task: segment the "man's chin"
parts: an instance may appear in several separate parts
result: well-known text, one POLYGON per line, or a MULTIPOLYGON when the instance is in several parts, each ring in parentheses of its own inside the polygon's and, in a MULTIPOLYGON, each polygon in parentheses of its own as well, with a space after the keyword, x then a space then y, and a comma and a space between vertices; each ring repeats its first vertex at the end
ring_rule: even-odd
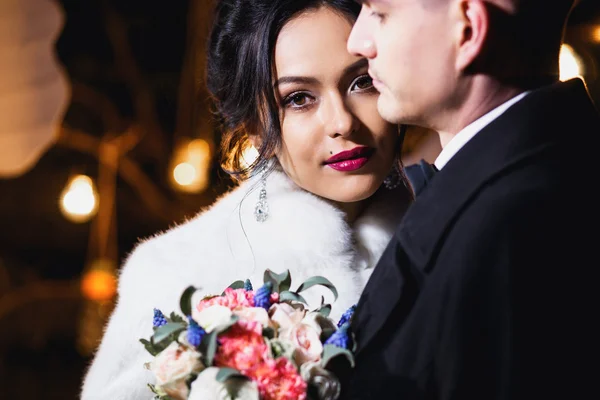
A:
POLYGON ((401 117, 400 108, 398 102, 394 99, 390 97, 388 93, 382 92, 379 96, 377 104, 378 111, 382 118, 391 123, 397 124, 400 123, 401 117))

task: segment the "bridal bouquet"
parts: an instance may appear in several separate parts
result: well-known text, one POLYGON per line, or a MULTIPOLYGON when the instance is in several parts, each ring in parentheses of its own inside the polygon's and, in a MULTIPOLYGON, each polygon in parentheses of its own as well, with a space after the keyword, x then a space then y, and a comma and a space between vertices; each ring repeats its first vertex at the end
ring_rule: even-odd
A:
POLYGON ((353 342, 348 329, 354 307, 348 309, 337 324, 329 318, 330 304, 324 304, 323 296, 319 308, 311 310, 300 293, 309 288, 318 285, 328 288, 337 300, 337 291, 330 281, 322 277, 313 277, 304 282, 294 291, 290 291, 291 277, 288 271, 280 275, 267 270, 264 275, 264 284, 254 291, 250 281, 236 281, 220 295, 205 297, 196 304, 192 304, 192 296, 197 289, 189 286, 180 297, 181 315, 174 312, 167 317, 160 310, 154 309, 153 334, 149 339, 139 340, 155 358, 145 366, 155 375, 156 385, 149 385, 155 395, 155 399, 188 400, 236 399, 275 400, 336 399, 340 393, 340 382, 327 368, 332 358, 345 357, 353 367, 353 342))

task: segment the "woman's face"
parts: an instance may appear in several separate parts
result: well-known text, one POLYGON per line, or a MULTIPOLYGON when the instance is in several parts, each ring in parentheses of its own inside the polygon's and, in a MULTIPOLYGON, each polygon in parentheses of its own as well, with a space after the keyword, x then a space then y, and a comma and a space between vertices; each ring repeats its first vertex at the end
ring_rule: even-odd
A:
POLYGON ((368 74, 368 64, 366 60, 352 55, 346 51, 346 43, 352 27, 348 20, 325 6, 320 9, 302 14, 288 22, 279 33, 275 48, 275 72, 274 83, 275 95, 279 102, 282 133, 282 145, 276 156, 287 175, 300 187, 319 196, 338 202, 348 203, 363 200, 373 195, 391 169, 394 161, 397 136, 396 127, 383 120, 377 112, 377 93, 368 74))

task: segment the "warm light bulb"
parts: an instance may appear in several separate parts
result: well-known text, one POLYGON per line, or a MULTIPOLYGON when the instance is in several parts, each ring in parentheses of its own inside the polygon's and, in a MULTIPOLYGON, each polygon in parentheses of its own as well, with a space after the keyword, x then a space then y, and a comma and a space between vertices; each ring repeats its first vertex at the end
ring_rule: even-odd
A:
POLYGON ((98 205, 98 199, 93 181, 90 177, 83 175, 77 175, 71 179, 63 191, 60 203, 63 214, 70 220, 74 222, 84 222, 90 219, 96 213, 98 205))
POLYGON ((186 163, 181 163, 176 166, 173 171, 173 177, 178 184, 182 186, 188 186, 194 183, 196 176, 196 170, 192 164, 186 163))
POLYGON ((577 77, 582 77, 583 73, 583 68, 582 64, 581 59, 573 49, 572 47, 564 43, 561 48, 559 60, 560 80, 565 81, 577 77))
POLYGON ((598 43, 600 43, 600 25, 599 25, 592 29, 592 40, 598 43))
POLYGON ((115 276, 113 263, 108 260, 102 259, 94 261, 82 277, 81 282, 81 293, 88 299, 100 302, 111 300, 115 295, 117 290, 117 281, 115 276))
POLYGON ((208 141, 201 139, 188 140, 184 138, 177 147, 173 158, 171 162, 172 168, 171 180, 174 187, 178 190, 190 193, 196 193, 206 189, 210 181, 209 176, 211 161, 211 147, 208 141))

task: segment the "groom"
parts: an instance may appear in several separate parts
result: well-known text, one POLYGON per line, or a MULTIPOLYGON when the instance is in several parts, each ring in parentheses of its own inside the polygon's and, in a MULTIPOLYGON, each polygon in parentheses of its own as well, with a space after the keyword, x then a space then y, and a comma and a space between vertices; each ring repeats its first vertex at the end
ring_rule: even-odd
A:
POLYGON ((597 332, 599 282, 594 278, 600 264, 598 178, 600 120, 581 79, 558 83, 558 58, 565 22, 574 3, 570 0, 366 0, 348 43, 349 51, 367 57, 375 86, 379 91, 379 112, 391 122, 424 126, 438 131, 443 148, 433 167, 420 179, 428 185, 420 191, 372 275, 359 302, 352 323, 357 343, 356 368, 345 386, 345 399, 428 399, 487 400, 600 398, 598 378, 588 361, 597 364, 599 336, 597 332))

